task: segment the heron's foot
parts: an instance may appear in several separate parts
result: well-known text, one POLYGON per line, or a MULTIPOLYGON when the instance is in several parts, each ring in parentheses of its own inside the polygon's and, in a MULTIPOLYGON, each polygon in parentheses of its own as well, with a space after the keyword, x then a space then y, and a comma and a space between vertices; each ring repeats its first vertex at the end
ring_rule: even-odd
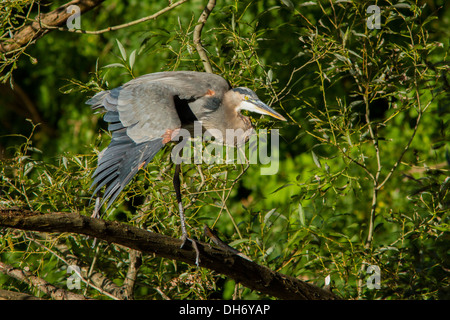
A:
POLYGON ((194 250, 196 254, 196 256, 195 263, 197 267, 199 267, 200 257, 200 252, 198 248, 197 241, 193 239, 188 237, 187 234, 183 234, 181 238, 182 242, 181 246, 180 247, 181 249, 185 246, 187 241, 190 241, 194 250))

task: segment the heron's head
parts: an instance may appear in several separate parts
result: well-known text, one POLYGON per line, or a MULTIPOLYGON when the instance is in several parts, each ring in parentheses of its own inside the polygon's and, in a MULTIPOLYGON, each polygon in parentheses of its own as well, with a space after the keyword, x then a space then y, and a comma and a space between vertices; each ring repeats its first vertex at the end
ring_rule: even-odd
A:
POLYGON ((236 111, 238 112, 241 110, 247 110, 251 112, 259 113, 264 115, 268 115, 280 120, 286 121, 286 119, 280 114, 261 101, 258 97, 255 92, 245 87, 239 87, 230 90, 234 93, 233 94, 234 98, 237 103, 236 106, 236 111))

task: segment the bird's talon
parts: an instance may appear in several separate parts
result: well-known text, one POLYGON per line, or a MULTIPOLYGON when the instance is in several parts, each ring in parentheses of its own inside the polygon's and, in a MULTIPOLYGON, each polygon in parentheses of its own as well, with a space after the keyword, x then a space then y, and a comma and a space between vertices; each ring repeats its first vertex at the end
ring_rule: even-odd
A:
POLYGON ((187 235, 183 235, 181 238, 182 243, 180 247, 182 250, 188 240, 189 241, 190 241, 194 250, 196 254, 196 256, 195 263, 197 267, 199 267, 200 257, 200 252, 198 248, 197 241, 191 238, 187 237, 187 235))
POLYGON ((184 249, 183 248, 185 245, 187 240, 191 240, 185 235, 184 234, 181 238, 182 243, 180 247, 180 249, 184 249))

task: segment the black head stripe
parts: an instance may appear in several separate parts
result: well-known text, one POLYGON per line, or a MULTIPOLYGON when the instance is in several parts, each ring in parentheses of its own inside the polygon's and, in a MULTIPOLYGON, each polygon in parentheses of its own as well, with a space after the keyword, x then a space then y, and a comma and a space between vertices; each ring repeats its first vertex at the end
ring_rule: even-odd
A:
POLYGON ((247 95, 253 98, 258 98, 257 96, 252 90, 245 87, 240 87, 232 89, 232 90, 239 93, 243 95, 247 95))

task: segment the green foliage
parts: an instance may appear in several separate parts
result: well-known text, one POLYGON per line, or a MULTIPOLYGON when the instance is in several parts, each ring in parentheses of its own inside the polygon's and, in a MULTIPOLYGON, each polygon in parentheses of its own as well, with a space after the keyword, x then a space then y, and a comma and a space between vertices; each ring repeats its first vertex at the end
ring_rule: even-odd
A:
MULTIPOLYGON (((369 1, 300 1, 219 1, 203 30, 202 41, 215 72, 225 77, 233 85, 254 88, 262 100, 268 102, 289 119, 288 124, 257 117, 256 128, 280 129, 280 168, 276 175, 262 176, 257 165, 184 165, 182 186, 190 233, 202 240, 202 223, 214 227, 223 239, 254 260, 280 272, 321 285, 329 274, 334 292, 346 299, 449 299, 449 140, 449 4, 438 0, 424 3, 412 1, 378 1, 381 11, 381 28, 370 30, 367 25, 369 1), (381 272, 380 289, 370 289, 368 266, 377 266, 381 272)), ((64 211, 90 215, 93 209, 89 189, 98 151, 107 146, 109 135, 97 125, 98 118, 82 103, 99 89, 113 88, 139 75, 162 70, 203 70, 191 37, 198 15, 198 7, 189 2, 150 23, 99 36, 59 33, 55 32, 40 39, 29 53, 40 62, 33 66, 23 56, 15 73, 16 82, 26 89, 46 123, 37 127, 12 119, 11 112, 0 109, 2 118, 19 139, 10 140, 11 135, 0 137, 0 144, 8 148, 1 164, 0 205, 6 207, 18 206, 41 211, 64 211)), ((125 280, 129 253, 113 244, 100 243, 96 254, 91 247, 93 240, 77 235, 40 235, 8 229, 0 231, 0 260, 18 267, 27 267, 53 284, 66 287, 66 266, 57 253, 61 243, 88 265, 96 258, 95 268, 119 285, 125 280)), ((173 165, 170 160, 170 150, 166 148, 125 190, 105 218, 119 220, 175 237, 180 237, 178 214, 172 184, 173 165)), ((137 281, 135 297, 139 299, 204 299, 208 298, 243 299, 264 297, 212 272, 155 257, 145 257, 137 281)), ((127 6, 119 2, 87 14, 96 16, 95 22, 82 18, 82 28, 95 29, 136 19, 135 12, 157 12, 159 5, 130 1, 127 6)), ((37 294, 33 289, 0 274, 1 287, 37 294)), ((100 292, 83 284, 81 292, 96 298, 108 298, 100 292)))

